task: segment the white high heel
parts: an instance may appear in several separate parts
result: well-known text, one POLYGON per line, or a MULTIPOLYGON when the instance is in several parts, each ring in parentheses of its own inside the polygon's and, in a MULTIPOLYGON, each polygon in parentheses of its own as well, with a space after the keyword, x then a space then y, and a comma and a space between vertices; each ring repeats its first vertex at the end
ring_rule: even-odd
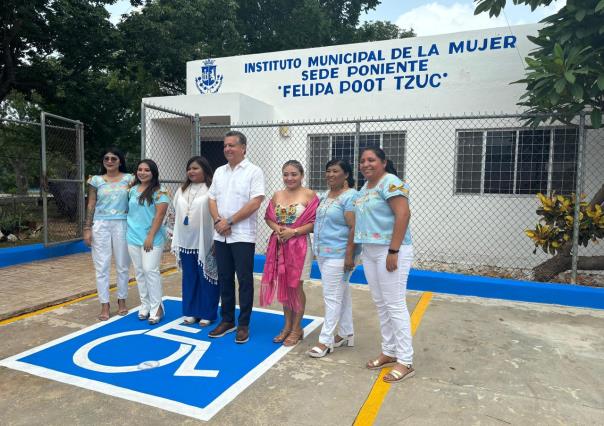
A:
POLYGON ((157 324, 162 320, 164 315, 157 315, 159 316, 149 317, 148 322, 148 324, 153 325, 157 324))
POLYGON ((326 346, 323 350, 318 346, 314 346, 314 347, 310 349, 307 353, 310 357, 315 358, 321 358, 332 352, 333 352, 333 347, 329 346, 326 346))
POLYGON ((164 318, 165 312, 162 304, 162 307, 161 305, 157 312, 155 316, 149 316, 148 320, 148 324, 153 325, 157 324, 164 318), (158 313, 161 311, 161 314, 158 313))
POLYGON ((344 346, 351 347, 355 346, 354 345, 354 335, 349 335, 351 336, 343 337, 341 341, 334 342, 333 347, 336 348, 344 346))

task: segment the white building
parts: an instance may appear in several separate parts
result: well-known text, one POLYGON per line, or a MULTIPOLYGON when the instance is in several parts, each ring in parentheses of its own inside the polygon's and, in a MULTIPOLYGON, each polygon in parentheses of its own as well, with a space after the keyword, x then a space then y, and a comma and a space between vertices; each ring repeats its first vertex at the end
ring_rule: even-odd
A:
MULTIPOLYGON (((537 223, 535 193, 553 191, 568 193, 575 191, 578 138, 577 129, 559 125, 531 129, 521 128, 522 120, 504 115, 520 113, 517 103, 526 86, 512 83, 525 77, 525 58, 534 47, 526 37, 537 33, 537 24, 435 36, 412 38, 193 61, 187 63, 187 94, 182 96, 145 98, 143 143, 146 156, 157 160, 165 179, 180 180, 184 175, 184 163, 197 148, 215 164, 225 162, 221 155, 222 134, 231 127, 248 134, 248 157, 265 170, 269 195, 281 187, 281 163, 294 157, 306 165, 308 186, 321 189, 324 163, 332 157, 344 157, 356 164, 359 149, 372 143, 381 145, 403 175, 411 181, 414 242, 419 259, 505 266, 530 267, 544 259, 546 255, 532 255, 533 245, 523 232, 537 223), (197 115, 201 124, 198 136, 191 124, 197 115), (169 115, 152 107, 179 112, 169 115), (254 123, 265 123, 265 127, 245 127, 254 123), (475 118, 488 113, 490 118, 475 118)), ((599 165, 604 159, 601 132, 587 132, 584 192, 591 196, 603 182, 599 165)), ((269 234, 262 223, 261 241, 269 234)))

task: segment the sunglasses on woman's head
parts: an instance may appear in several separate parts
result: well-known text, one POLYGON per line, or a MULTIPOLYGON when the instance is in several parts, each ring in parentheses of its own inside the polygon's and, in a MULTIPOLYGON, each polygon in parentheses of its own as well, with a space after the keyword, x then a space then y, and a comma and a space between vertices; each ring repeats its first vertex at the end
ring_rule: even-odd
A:
POLYGON ((106 156, 102 159, 107 162, 115 162, 119 160, 119 158, 114 156, 106 156))

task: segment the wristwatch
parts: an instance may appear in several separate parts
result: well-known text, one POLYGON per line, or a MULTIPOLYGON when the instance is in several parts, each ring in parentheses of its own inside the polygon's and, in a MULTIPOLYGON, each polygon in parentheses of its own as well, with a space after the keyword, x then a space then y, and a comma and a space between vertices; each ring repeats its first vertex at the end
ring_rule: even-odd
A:
POLYGON ((395 254, 399 253, 399 249, 390 249, 389 247, 388 252, 390 254, 395 254))
POLYGON ((231 216, 230 218, 227 219, 227 222, 229 226, 232 226, 233 225, 233 221, 231 216))

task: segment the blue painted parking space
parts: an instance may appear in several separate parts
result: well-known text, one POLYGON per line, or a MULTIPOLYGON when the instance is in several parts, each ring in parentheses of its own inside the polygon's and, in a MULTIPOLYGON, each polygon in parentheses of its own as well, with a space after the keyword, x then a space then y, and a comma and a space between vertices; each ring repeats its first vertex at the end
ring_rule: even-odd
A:
MULTIPOLYGON (((183 325, 180 299, 165 297, 166 318, 155 327, 138 320, 136 308, 124 317, 113 317, 109 322, 97 324, 1 361, 1 365, 47 378, 150 405, 202 420, 208 420, 271 367, 291 349, 272 342, 272 338, 282 327, 283 317, 281 312, 254 308, 250 330, 250 341, 244 345, 234 343, 235 332, 218 339, 210 339, 207 334, 213 327, 202 328, 197 325, 183 325)), ((303 325, 306 335, 322 324, 322 318, 304 316, 303 325)))

